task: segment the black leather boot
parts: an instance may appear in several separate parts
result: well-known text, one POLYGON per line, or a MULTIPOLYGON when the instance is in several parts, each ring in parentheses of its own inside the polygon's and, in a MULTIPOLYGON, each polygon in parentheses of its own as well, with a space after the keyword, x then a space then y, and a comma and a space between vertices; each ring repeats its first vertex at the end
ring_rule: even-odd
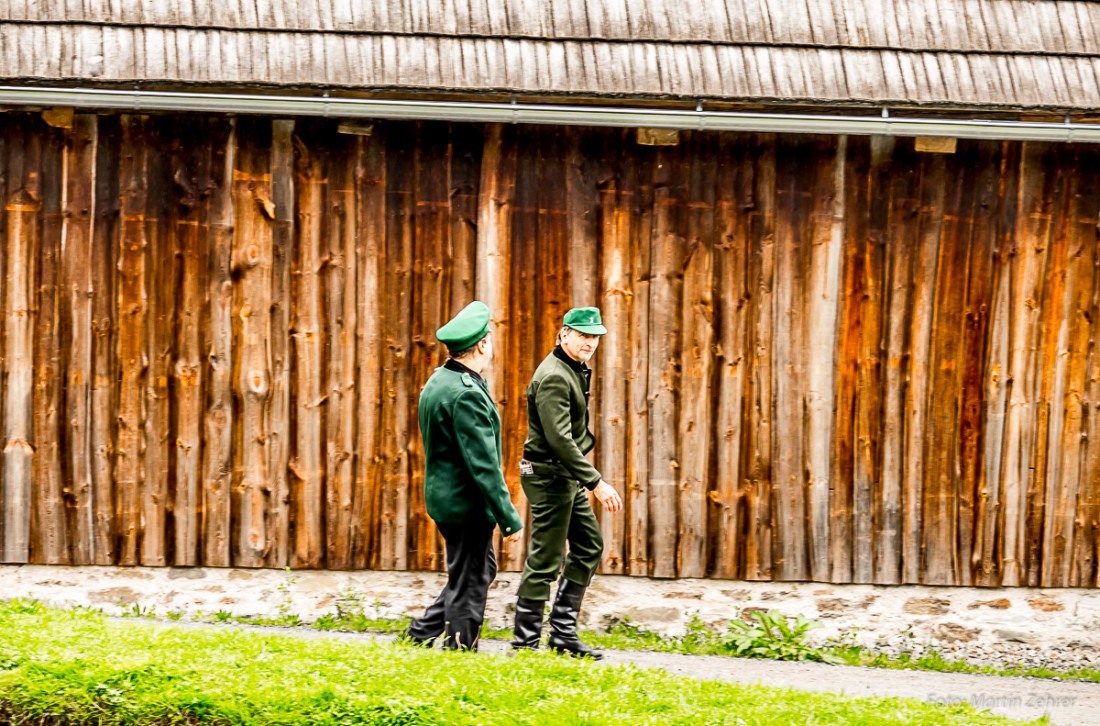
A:
POLYGON ((514 629, 514 639, 511 644, 513 649, 539 649, 545 606, 545 601, 520 597, 516 603, 514 629))
POLYGON ((549 617, 550 629, 548 647, 555 652, 576 657, 589 657, 595 660, 602 660, 603 653, 589 648, 580 641, 577 634, 577 621, 586 588, 563 578, 559 584, 556 598, 549 617))

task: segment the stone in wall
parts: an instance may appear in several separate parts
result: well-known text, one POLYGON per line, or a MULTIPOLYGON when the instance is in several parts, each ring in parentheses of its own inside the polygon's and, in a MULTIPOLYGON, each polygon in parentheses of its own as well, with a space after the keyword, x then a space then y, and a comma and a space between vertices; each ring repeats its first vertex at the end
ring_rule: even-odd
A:
POLYGON ((920 597, 907 600, 903 606, 904 612, 914 615, 940 615, 948 613, 950 609, 951 602, 947 600, 935 597, 920 597))

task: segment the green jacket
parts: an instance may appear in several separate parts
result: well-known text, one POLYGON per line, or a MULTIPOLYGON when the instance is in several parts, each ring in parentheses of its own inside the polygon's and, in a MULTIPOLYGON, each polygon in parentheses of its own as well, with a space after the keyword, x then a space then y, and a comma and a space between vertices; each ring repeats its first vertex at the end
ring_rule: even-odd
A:
POLYGON ((546 357, 537 368, 527 389, 528 435, 524 445, 524 457, 530 461, 557 464, 567 476, 576 480, 589 489, 594 489, 601 479, 601 475, 585 456, 595 446, 595 439, 589 428, 588 404, 591 372, 587 366, 570 358, 559 347, 546 357))
POLYGON ((419 399, 418 420, 424 446, 425 462, 425 497, 427 512, 434 521, 447 523, 480 522, 497 523, 505 536, 522 529, 523 523, 511 500, 501 469, 502 450, 500 415, 486 385, 451 360, 443 367, 436 369, 425 384, 419 399))

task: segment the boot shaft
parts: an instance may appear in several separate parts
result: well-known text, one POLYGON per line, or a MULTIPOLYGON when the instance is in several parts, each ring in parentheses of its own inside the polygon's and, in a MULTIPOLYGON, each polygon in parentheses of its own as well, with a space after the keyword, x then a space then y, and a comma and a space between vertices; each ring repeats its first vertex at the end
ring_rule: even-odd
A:
POLYGON ((515 615, 513 649, 523 648, 538 649, 543 625, 543 618, 545 610, 545 601, 525 598, 519 598, 516 604, 515 615))

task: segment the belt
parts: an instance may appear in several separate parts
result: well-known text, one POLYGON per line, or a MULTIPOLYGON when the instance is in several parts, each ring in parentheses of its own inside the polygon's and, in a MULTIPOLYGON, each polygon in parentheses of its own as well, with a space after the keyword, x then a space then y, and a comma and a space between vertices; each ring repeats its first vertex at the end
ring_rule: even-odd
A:
POLYGON ((536 464, 555 465, 560 465, 561 462, 551 457, 542 457, 529 455, 527 452, 524 452, 523 458, 528 461, 536 464))

